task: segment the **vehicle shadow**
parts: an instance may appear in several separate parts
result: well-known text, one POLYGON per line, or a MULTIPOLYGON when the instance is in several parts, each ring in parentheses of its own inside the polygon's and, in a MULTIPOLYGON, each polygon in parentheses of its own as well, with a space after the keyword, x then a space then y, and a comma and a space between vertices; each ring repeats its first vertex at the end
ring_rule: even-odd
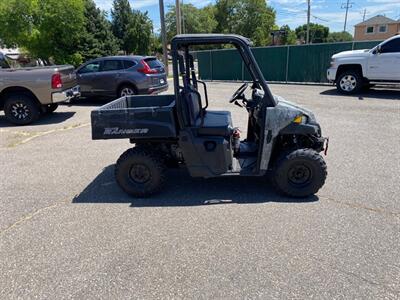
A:
POLYGON ((319 200, 317 196, 312 196, 307 198, 297 199, 281 196, 276 193, 265 178, 257 177, 246 177, 232 176, 219 178, 205 179, 193 178, 183 169, 169 171, 167 175, 168 180, 164 188, 160 193, 149 198, 135 198, 131 197, 122 191, 115 181, 114 174, 114 165, 109 165, 79 194, 74 197, 71 203, 131 203, 132 207, 184 206, 194 206, 208 204, 218 204, 227 203, 246 204, 272 202, 292 202, 301 203, 314 202, 319 200))
MULTIPOLYGON (((71 111, 67 112, 57 112, 57 111, 50 114, 46 114, 40 117, 39 119, 32 123, 27 126, 34 126, 45 125, 56 124, 61 123, 74 116, 75 112, 71 111)), ((4 115, 0 115, 0 127, 12 127, 19 126, 14 124, 13 124, 6 119, 4 115)))
MULTIPOLYGON (((344 96, 348 97, 352 97, 359 100, 365 100, 371 98, 375 99, 390 100, 400 100, 400 89, 375 89, 375 88, 367 91, 363 91, 359 93, 352 95, 346 95, 344 96)), ((335 89, 331 89, 323 91, 319 94, 324 95, 335 96, 339 96, 343 97, 344 95, 340 93, 335 89)))

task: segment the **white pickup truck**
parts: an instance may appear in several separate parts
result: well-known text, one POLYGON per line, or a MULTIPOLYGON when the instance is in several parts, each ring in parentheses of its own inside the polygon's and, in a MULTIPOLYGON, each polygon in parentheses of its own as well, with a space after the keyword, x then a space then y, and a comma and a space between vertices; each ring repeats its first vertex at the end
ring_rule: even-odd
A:
POLYGON ((339 92, 347 94, 355 93, 359 91, 363 88, 368 88, 376 83, 383 84, 400 84, 400 34, 384 41, 372 49, 348 51, 338 53, 332 56, 331 61, 331 65, 327 72, 327 77, 330 82, 334 82, 339 92))

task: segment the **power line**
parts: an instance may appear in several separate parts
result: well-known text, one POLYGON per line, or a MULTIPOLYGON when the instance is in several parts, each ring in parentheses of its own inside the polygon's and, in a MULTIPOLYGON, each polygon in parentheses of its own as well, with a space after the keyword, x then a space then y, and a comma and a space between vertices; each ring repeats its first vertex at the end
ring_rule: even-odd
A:
POLYGON ((330 22, 330 21, 316 16, 314 15, 310 15, 314 18, 320 20, 324 22, 330 22))
POLYGON ((342 2, 341 9, 346 9, 345 17, 344 28, 344 32, 346 31, 347 19, 349 7, 350 9, 354 3, 355 2, 350 2, 350 0, 347 0, 347 4, 343 3, 342 2))

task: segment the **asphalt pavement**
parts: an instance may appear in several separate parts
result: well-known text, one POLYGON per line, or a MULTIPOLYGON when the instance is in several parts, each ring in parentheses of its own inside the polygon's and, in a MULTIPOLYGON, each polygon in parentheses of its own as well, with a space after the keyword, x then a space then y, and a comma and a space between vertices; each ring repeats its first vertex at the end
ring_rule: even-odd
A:
MULTIPOLYGON (((91 141, 90 111, 102 102, 91 100, 80 101, 72 105, 62 105, 54 114, 46 116, 33 125, 21 127, 10 126, 1 112, 0 120, 0 299, 180 299, 184 298, 207 299, 280 299, 284 298, 349 299, 400 299, 400 151, 400 90, 377 88, 357 96, 340 96, 332 86, 270 84, 273 92, 312 110, 321 124, 324 135, 330 137, 330 148, 326 160, 328 167, 328 181, 316 196, 298 201, 278 195, 264 178, 237 178, 193 179, 183 170, 170 172, 167 185, 163 192, 149 199, 134 199, 121 192, 113 177, 114 164, 120 154, 131 146, 127 140, 91 141)), ((227 102, 240 83, 208 82, 211 108, 232 110, 234 124, 246 131, 246 111, 227 102)))

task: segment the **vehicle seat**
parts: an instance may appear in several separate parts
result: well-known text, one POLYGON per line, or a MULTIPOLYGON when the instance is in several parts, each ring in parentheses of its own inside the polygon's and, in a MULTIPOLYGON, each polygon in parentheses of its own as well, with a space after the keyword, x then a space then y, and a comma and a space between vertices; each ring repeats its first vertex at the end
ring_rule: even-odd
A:
POLYGON ((198 127, 197 131, 199 135, 203 135, 226 136, 230 136, 232 132, 232 127, 233 129, 232 122, 231 113, 228 111, 207 111, 204 117, 203 126, 201 126, 201 117, 197 118, 196 123, 196 127, 198 127))
POLYGON ((230 136, 232 132, 232 122, 231 113, 228 111, 206 111, 202 123, 201 109, 201 101, 200 96, 197 91, 192 90, 186 93, 186 97, 184 97, 186 101, 186 105, 188 116, 188 120, 191 126, 196 128, 199 135, 226 136, 230 136))

